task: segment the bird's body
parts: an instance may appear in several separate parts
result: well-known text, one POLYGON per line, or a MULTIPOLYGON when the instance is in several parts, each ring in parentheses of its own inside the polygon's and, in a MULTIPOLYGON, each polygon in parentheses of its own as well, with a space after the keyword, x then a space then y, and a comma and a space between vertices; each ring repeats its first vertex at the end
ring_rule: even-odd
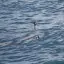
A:
MULTIPOLYGON (((36 27, 37 23, 34 21, 33 23, 34 27, 34 31, 37 32, 36 29, 37 31, 36 27)), ((39 35, 36 35, 36 39, 39 39, 39 35)))

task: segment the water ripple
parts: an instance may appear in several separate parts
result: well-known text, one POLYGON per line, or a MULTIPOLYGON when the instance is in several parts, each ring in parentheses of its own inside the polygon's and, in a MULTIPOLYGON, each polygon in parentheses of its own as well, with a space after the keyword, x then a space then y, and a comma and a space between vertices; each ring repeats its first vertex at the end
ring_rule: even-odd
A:
POLYGON ((62 0, 38 0, 40 1, 32 0, 33 1, 27 0, 0 0, 0 64, 47 64, 51 63, 52 64, 58 63, 59 64, 64 63, 63 60, 64 62, 64 21, 63 23, 64 19, 64 1, 62 0), (34 30, 34 22, 36 22, 36 30, 34 30))

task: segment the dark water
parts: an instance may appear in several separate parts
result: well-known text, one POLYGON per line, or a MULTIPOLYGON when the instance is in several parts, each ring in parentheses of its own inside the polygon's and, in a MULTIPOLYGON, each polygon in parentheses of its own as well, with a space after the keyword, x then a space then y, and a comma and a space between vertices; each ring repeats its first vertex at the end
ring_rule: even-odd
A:
POLYGON ((0 0, 0 64, 64 64, 64 0, 0 0), (36 31, 34 31, 34 27, 33 22, 36 22, 37 23, 36 27, 36 31), (39 37, 37 40, 36 37, 39 36, 39 37))

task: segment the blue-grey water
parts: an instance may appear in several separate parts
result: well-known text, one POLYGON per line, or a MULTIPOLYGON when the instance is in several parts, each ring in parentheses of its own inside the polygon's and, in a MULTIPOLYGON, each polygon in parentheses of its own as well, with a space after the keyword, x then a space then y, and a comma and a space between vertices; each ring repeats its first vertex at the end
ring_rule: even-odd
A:
POLYGON ((0 64, 64 64, 64 0, 0 0, 0 64), (34 30, 34 27, 33 22, 36 22, 36 30, 34 30), (39 36, 39 38, 36 37, 39 36))

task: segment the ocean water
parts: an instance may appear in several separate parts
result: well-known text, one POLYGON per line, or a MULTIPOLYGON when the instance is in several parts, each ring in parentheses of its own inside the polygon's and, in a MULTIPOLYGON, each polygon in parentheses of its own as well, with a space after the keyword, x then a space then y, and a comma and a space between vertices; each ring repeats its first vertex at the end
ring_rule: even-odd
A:
POLYGON ((64 64, 64 0, 0 0, 0 64, 64 64), (33 22, 37 23, 36 24, 35 28, 37 29, 35 31, 34 28, 33 22), (39 39, 38 37, 39 35, 39 39))

